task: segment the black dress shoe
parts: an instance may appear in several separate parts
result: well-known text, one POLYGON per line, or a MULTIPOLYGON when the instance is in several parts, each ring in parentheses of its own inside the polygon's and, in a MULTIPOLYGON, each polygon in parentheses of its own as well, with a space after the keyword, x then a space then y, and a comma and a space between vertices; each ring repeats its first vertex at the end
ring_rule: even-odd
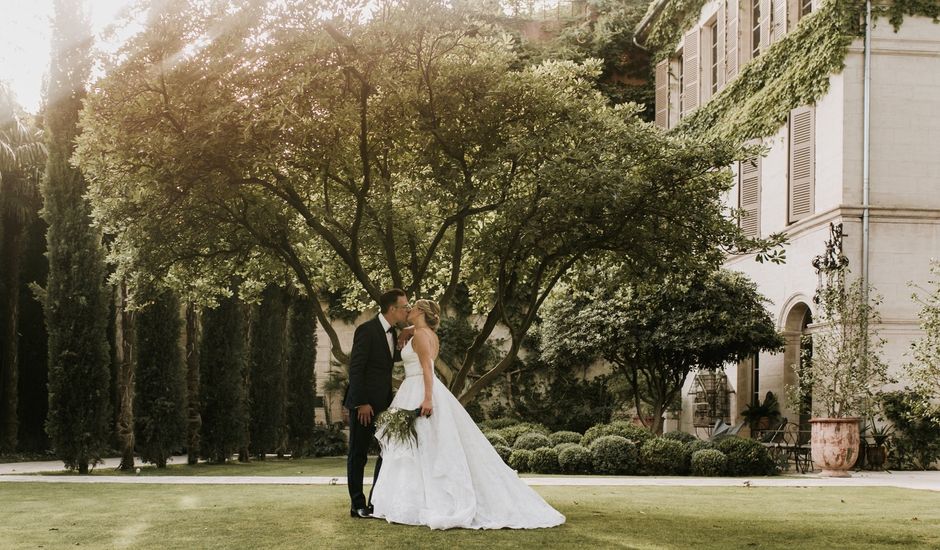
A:
POLYGON ((351 509, 350 514, 352 518, 360 518, 365 519, 372 518, 372 514, 368 508, 359 508, 357 509, 351 509))

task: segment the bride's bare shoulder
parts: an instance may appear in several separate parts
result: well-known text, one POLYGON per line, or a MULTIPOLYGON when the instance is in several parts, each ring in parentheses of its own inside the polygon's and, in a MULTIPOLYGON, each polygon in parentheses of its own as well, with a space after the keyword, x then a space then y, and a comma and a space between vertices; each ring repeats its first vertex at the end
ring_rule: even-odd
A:
POLYGON ((413 340, 416 345, 428 350, 430 352, 436 352, 436 348, 438 347, 439 343, 438 337, 434 331, 428 328, 421 327, 416 329, 413 338, 413 340))

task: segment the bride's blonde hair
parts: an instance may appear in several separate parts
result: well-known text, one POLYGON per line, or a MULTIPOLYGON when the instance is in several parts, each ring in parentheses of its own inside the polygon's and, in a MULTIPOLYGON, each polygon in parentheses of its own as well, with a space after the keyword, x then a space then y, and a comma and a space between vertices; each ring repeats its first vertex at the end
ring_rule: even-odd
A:
POLYGON ((436 331, 440 323, 441 308, 436 302, 424 299, 420 299, 415 302, 413 307, 423 312, 427 323, 430 328, 436 331))

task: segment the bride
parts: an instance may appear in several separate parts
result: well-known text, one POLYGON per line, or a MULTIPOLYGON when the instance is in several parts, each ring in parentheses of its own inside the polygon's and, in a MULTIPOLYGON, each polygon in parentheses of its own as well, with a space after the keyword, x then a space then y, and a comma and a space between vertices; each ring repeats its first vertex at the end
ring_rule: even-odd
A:
POLYGON ((372 491, 373 516, 395 523, 427 526, 433 529, 464 528, 480 529, 553 527, 565 523, 565 517, 550 506, 506 465, 458 401, 434 375, 434 361, 439 351, 439 341, 435 332, 440 320, 440 307, 433 301, 417 300, 406 318, 415 328, 414 335, 401 351, 406 375, 390 406, 406 410, 421 409, 421 415, 415 422, 417 445, 403 443, 385 435, 381 429, 375 434, 382 446, 382 473, 372 491))

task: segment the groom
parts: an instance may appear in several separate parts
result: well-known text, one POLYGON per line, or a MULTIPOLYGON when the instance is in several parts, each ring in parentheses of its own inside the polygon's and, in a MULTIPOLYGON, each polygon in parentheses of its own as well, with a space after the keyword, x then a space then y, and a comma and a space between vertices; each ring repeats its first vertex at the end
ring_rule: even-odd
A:
MULTIPOLYGON (((347 465, 348 488, 351 500, 350 515, 354 518, 371 518, 371 507, 366 501, 363 491, 363 477, 369 448, 375 432, 374 417, 388 408, 393 396, 392 385, 392 371, 394 360, 400 360, 400 353, 397 349, 397 335, 396 326, 405 322, 408 312, 408 298, 404 291, 393 288, 380 296, 381 313, 374 318, 361 324, 356 329, 352 346, 349 373, 349 384, 344 404, 349 411, 350 432, 347 465)), ((382 462, 381 455, 376 461, 373 482, 373 486, 378 477, 382 462)))

